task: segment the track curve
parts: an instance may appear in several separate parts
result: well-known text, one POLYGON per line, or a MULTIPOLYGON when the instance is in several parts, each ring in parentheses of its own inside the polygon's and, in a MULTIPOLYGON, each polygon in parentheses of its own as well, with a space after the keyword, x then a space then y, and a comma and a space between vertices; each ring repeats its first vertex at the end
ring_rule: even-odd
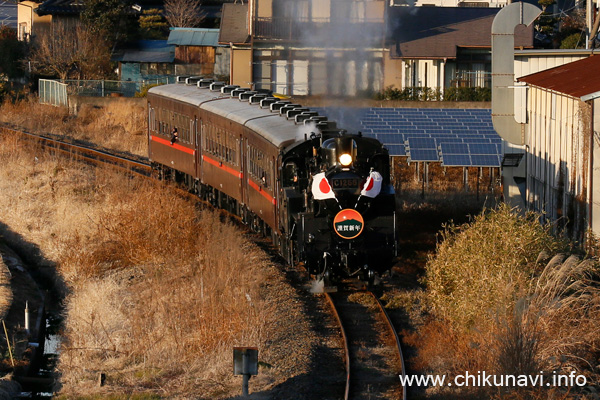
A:
POLYGON ((120 169, 140 175, 147 176, 151 176, 152 170, 149 162, 137 161, 127 157, 116 155, 107 151, 95 149, 78 144, 70 143, 46 136, 31 133, 5 126, 0 126, 0 133, 8 135, 18 136, 32 143, 36 143, 44 147, 58 151, 83 160, 89 162, 107 164, 120 169))
POLYGON ((348 400, 377 399, 406 399, 406 390, 401 386, 398 376, 405 373, 404 362, 398 334, 383 306, 375 294, 369 291, 342 291, 334 293, 325 294, 339 323, 342 336, 345 344, 347 381, 344 399, 348 400))

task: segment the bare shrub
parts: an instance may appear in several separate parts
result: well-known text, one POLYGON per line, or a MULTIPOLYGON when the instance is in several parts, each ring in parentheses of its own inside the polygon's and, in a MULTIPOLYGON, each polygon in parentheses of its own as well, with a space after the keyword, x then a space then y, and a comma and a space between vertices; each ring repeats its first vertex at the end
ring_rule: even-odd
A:
MULTIPOLYGON (((422 322, 416 334, 407 336, 406 342, 418 348, 418 355, 413 361, 414 368, 435 373, 452 375, 485 371, 489 374, 523 376, 545 374, 547 383, 553 370, 558 374, 575 371, 588 377, 588 382, 597 381, 596 361, 600 347, 600 287, 598 262, 591 259, 582 260, 572 252, 571 244, 550 235, 550 227, 540 225, 535 215, 519 216, 505 205, 476 217, 473 222, 459 227, 449 225, 444 232, 436 255, 430 258, 425 279, 427 310, 422 309, 420 319, 411 318, 422 322)), ((506 388, 431 388, 428 392, 448 398, 463 398, 467 396, 494 398, 547 398, 551 396, 564 398, 572 388, 528 387, 506 388)), ((402 306, 410 309, 410 304, 402 306)))
POLYGON ((545 361, 545 368, 560 371, 574 369, 580 372, 595 366, 590 364, 600 348, 600 269, 597 261, 589 259, 581 261, 576 255, 571 255, 562 263, 549 263, 539 277, 535 280, 528 298, 528 310, 529 318, 538 318, 542 339, 539 350, 539 356, 545 361))
POLYGON ((23 241, 39 244, 45 258, 53 260, 70 289, 65 316, 64 339, 59 364, 63 395, 69 398, 85 395, 107 396, 111 393, 147 393, 169 398, 185 398, 200 395, 206 398, 228 398, 239 391, 239 380, 231 375, 231 350, 233 346, 259 346, 261 361, 273 368, 261 370, 260 378, 250 383, 256 388, 269 389, 294 376, 306 373, 313 348, 317 343, 299 303, 292 300, 296 295, 263 253, 245 239, 236 227, 222 222, 219 213, 200 210, 160 184, 144 182, 106 170, 93 168, 70 159, 53 156, 34 146, 24 146, 17 138, 2 136, 0 140, 0 207, 4 212, 1 221, 23 241), (99 372, 106 373, 106 385, 100 389, 96 383, 99 372))

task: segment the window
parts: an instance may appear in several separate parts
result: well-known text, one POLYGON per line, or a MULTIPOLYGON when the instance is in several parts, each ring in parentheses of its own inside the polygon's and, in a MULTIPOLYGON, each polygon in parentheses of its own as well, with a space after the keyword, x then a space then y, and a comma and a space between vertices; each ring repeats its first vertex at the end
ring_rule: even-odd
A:
POLYGON ((267 158, 261 150, 257 149, 253 146, 249 145, 248 148, 248 169, 249 173, 254 179, 262 184, 265 188, 269 189, 273 187, 272 176, 273 162, 267 160, 267 158))
POLYGON ((204 125, 203 134, 203 143, 204 151, 212 155, 216 158, 223 162, 226 162, 232 165, 238 165, 238 161, 236 149, 239 144, 234 135, 223 128, 219 128, 209 123, 204 125))

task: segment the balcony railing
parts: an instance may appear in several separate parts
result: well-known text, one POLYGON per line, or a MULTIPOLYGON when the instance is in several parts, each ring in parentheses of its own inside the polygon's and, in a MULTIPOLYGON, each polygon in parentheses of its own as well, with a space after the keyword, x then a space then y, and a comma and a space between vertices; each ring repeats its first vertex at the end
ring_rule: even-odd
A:
POLYGON ((491 88, 491 73, 483 71, 467 71, 464 70, 460 71, 456 71, 454 79, 450 82, 452 87, 480 87, 491 88))
POLYGON ((254 25, 254 38, 260 40, 277 40, 296 41, 306 43, 314 41, 313 45, 349 45, 354 46, 377 45, 382 43, 384 32, 384 24, 382 19, 372 20, 351 21, 345 20, 315 19, 282 18, 256 18, 254 25))

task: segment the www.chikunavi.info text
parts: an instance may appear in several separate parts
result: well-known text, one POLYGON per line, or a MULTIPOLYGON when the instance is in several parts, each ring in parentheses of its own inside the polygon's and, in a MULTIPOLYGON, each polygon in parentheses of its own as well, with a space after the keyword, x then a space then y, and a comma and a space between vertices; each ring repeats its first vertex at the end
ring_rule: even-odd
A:
POLYGON ((540 372, 539 374, 515 375, 489 374, 484 371, 477 371, 477 373, 466 372, 452 377, 445 375, 399 375, 401 384, 406 387, 413 387, 417 386, 422 387, 446 386, 467 387, 525 387, 529 386, 546 387, 561 387, 585 386, 587 382, 585 375, 577 375, 574 370, 568 374, 559 374, 555 372, 549 373, 540 372))

